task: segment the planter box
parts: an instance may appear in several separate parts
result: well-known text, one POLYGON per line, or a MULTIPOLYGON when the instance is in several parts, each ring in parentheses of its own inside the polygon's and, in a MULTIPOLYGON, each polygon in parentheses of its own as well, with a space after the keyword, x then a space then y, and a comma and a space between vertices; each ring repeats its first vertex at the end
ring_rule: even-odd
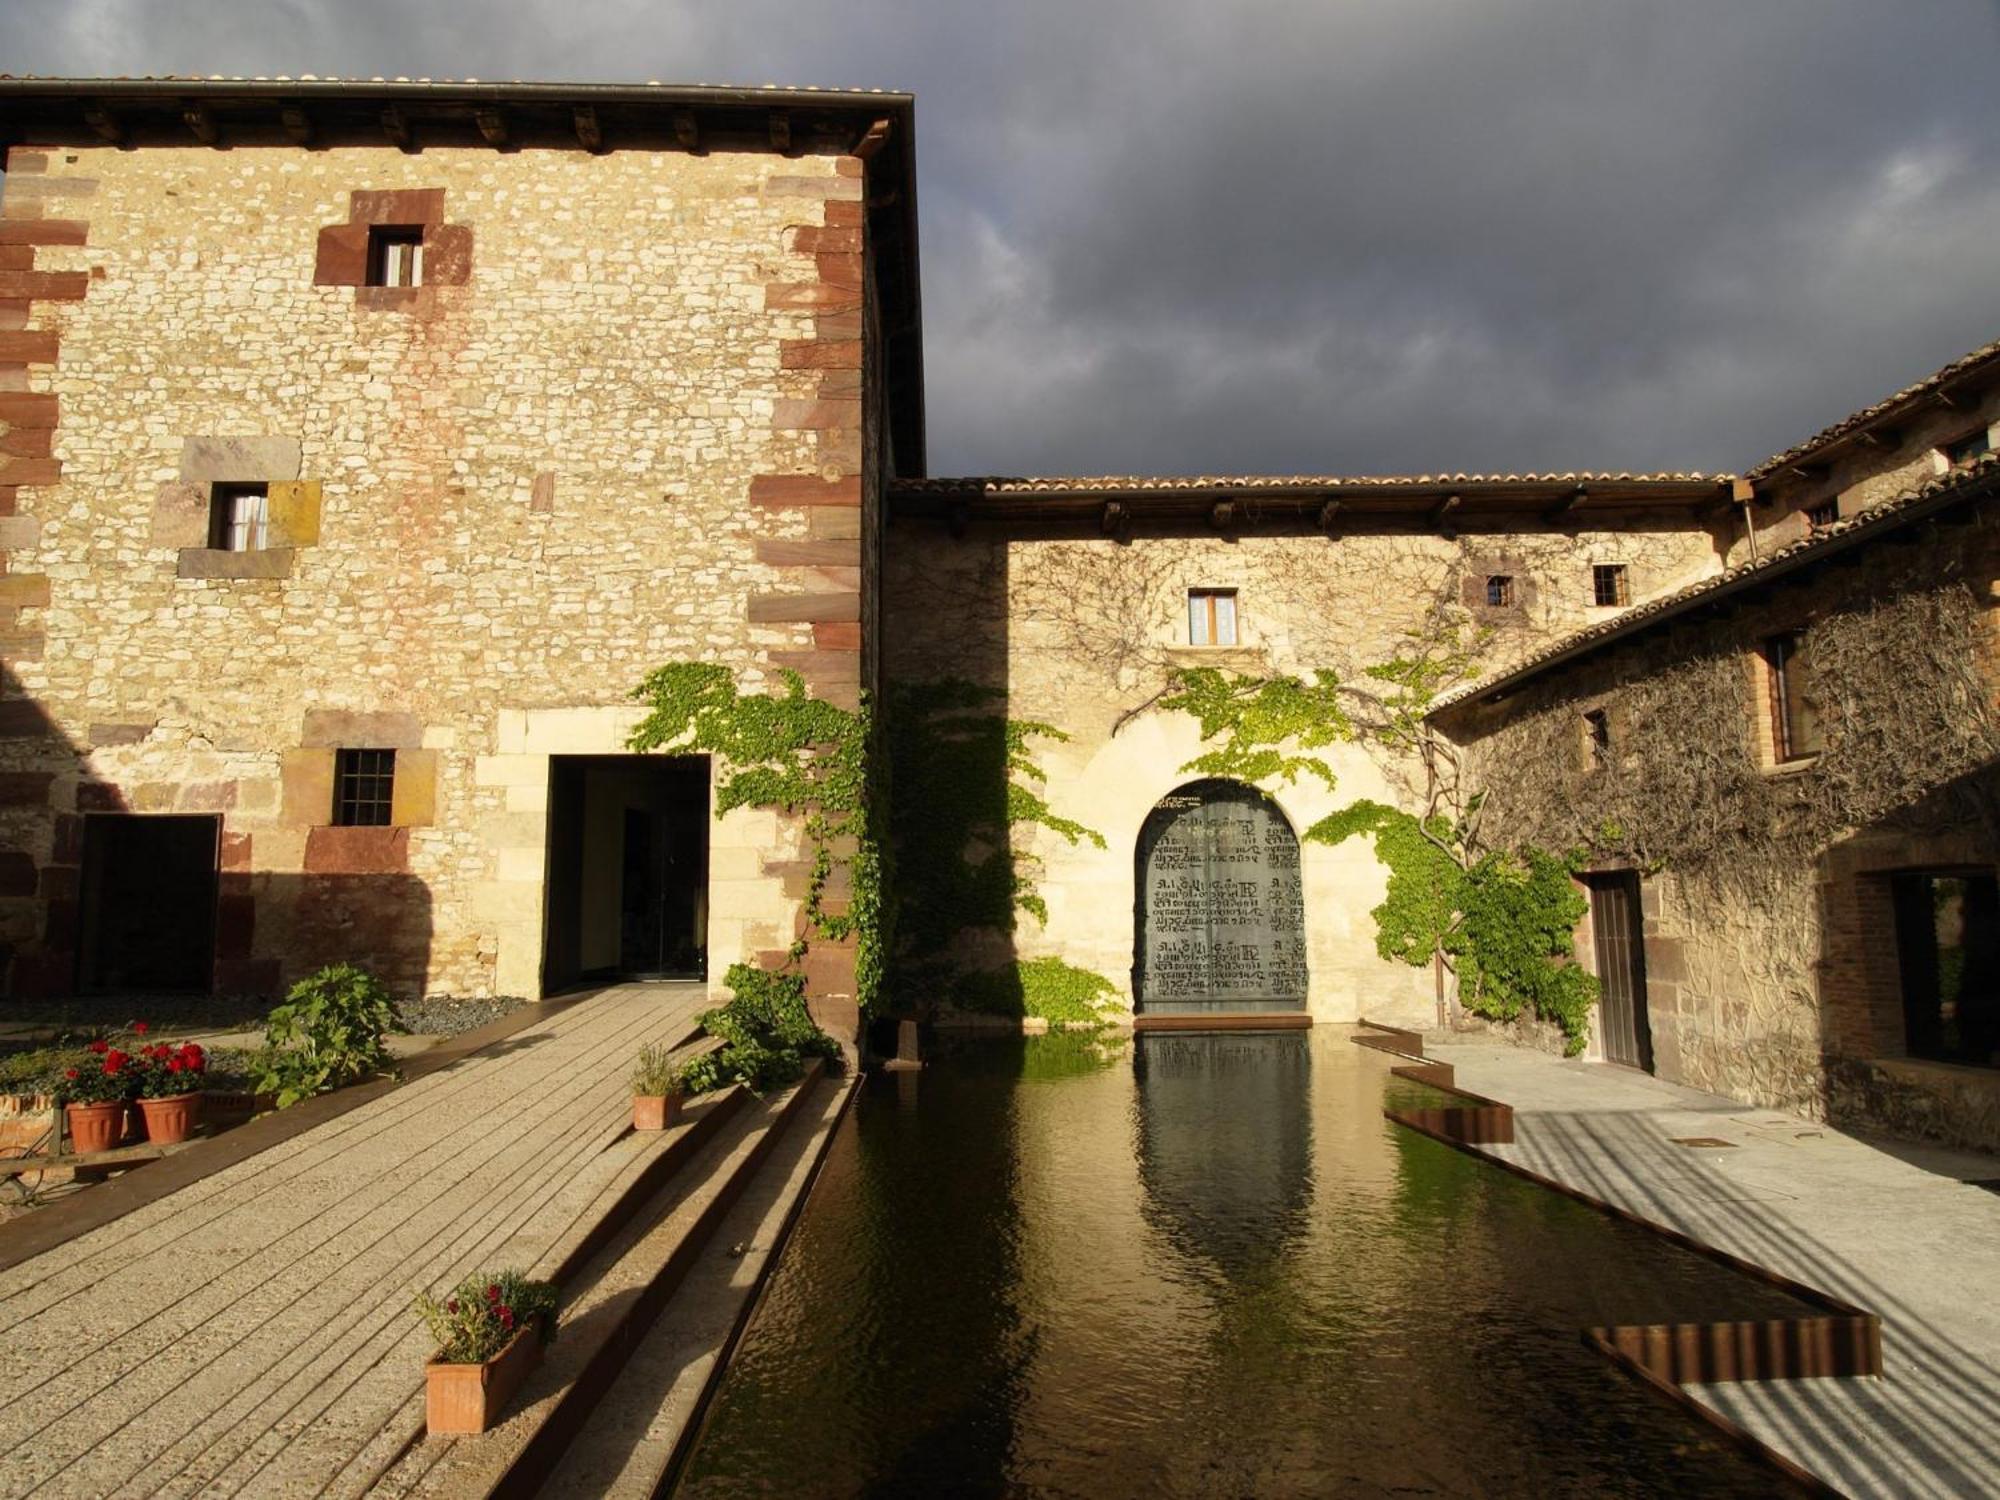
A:
POLYGON ((633 1095, 633 1124, 635 1131, 662 1131, 678 1122, 684 1096, 679 1093, 662 1096, 633 1095))
POLYGON ((443 1363, 434 1359, 426 1364, 426 1423, 430 1434, 477 1434, 492 1427, 512 1395, 540 1359, 543 1341, 539 1327, 531 1320, 492 1359, 480 1364, 443 1363))

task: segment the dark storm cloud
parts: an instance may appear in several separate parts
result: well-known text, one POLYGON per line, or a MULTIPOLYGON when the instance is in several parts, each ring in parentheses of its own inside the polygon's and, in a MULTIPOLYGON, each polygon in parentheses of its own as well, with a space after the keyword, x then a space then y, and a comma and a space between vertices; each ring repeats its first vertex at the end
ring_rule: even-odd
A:
POLYGON ((0 7, 0 63, 13 72, 419 74, 881 86, 918 92, 932 469, 939 472, 1381 471, 1598 467, 1740 468, 2000 333, 2000 6, 1981 0, 1334 0, 1213 4, 1024 0, 1008 5, 872 0, 847 5, 576 3, 32 3, 0 7))

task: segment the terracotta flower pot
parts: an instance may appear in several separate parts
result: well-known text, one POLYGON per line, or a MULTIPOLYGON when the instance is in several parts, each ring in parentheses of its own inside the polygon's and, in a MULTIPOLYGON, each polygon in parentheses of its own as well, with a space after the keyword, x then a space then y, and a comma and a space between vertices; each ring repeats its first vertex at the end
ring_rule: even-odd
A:
POLYGON ((99 1103, 70 1103, 65 1106, 67 1128, 73 1151, 79 1154, 109 1150, 117 1146, 125 1128, 127 1105, 123 1099, 99 1103))
POLYGON ((198 1091, 164 1097, 143 1097, 137 1102, 144 1117, 146 1134, 153 1143, 174 1144, 189 1138, 200 1118, 202 1097, 198 1091))
POLYGON ((662 1096, 633 1095, 633 1123, 635 1131, 661 1131, 675 1124, 679 1118, 684 1095, 676 1093, 662 1096))
POLYGON ((426 1421, 430 1434, 465 1434, 485 1432, 495 1423, 509 1399, 540 1358, 543 1342, 539 1328, 532 1322, 522 1327, 496 1355, 481 1364, 445 1363, 434 1359, 426 1364, 426 1421))

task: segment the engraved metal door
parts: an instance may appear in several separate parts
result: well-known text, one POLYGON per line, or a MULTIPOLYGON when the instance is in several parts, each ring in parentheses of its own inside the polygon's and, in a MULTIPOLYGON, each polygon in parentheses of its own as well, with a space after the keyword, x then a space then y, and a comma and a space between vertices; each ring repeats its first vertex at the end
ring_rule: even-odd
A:
POLYGON ((1138 1009, 1148 1013, 1299 1010, 1305 1007, 1307 986, 1303 902, 1297 838, 1277 805, 1255 788, 1234 781, 1210 780, 1185 786, 1157 803, 1142 828, 1137 847, 1136 949, 1133 980, 1138 1009))

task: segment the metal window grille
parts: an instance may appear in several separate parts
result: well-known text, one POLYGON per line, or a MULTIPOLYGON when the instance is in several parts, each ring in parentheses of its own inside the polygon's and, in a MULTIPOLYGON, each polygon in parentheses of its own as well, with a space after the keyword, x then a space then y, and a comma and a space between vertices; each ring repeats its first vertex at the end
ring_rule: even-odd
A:
POLYGON ((375 226, 369 232, 368 285, 391 287, 415 287, 422 283, 423 231, 421 226, 375 226))
POLYGON ((1806 514, 1810 532, 1817 532, 1835 524, 1840 519, 1839 502, 1836 498, 1808 508, 1806 514))
POLYGON ((1512 607, 1515 603, 1515 579, 1510 575, 1489 575, 1486 580, 1486 602, 1489 607, 1502 608, 1512 607))
POLYGON ((1991 429, 1983 427, 1944 445, 1943 450, 1948 465, 1954 469, 1970 464, 1980 457, 1992 451, 1991 429))
POLYGON ((1234 646, 1237 642, 1236 596, 1235 590, 1190 590, 1188 596, 1189 644, 1204 646, 1234 646))
POLYGON ((391 823, 395 751, 380 749, 344 749, 337 752, 336 765, 334 823, 343 826, 387 826, 391 823))
POLYGON ((263 549, 267 545, 268 527, 268 489, 264 483, 215 484, 211 489, 210 545, 213 549, 239 552, 263 549))
POLYGON ((1622 564, 1600 564, 1593 567, 1593 588, 1595 605, 1602 607, 1626 606, 1629 602, 1629 586, 1626 566, 1622 564))

